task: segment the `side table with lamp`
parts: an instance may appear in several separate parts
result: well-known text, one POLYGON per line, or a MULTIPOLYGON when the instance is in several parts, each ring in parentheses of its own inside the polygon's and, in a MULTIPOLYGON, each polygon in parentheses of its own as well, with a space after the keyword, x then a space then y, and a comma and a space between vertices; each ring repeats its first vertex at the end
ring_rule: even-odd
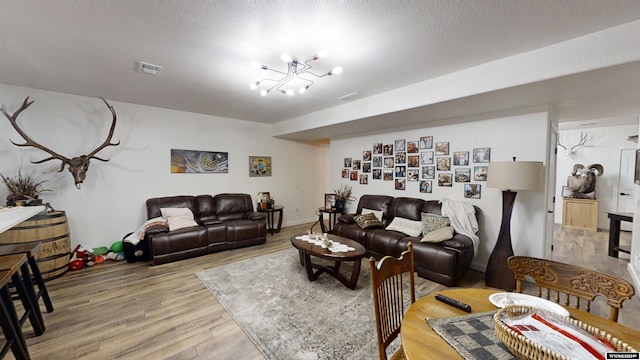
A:
POLYGON ((502 220, 498 238, 489 258, 485 272, 485 285, 512 291, 516 284, 515 278, 507 263, 507 258, 514 255, 512 246, 510 225, 512 212, 515 202, 517 191, 526 190, 536 190, 541 188, 544 170, 543 162, 527 161, 517 161, 513 156, 513 161, 489 162, 489 175, 486 187, 501 189, 503 197, 502 208, 502 220))

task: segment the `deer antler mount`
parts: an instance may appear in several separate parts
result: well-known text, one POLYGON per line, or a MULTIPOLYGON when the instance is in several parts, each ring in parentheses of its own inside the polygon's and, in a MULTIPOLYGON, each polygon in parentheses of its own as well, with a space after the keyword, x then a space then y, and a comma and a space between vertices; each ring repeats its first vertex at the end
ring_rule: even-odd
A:
POLYGON ((561 143, 560 144, 560 139, 558 139, 558 145, 564 149, 566 154, 569 156, 571 156, 575 153, 577 148, 589 145, 585 145, 587 140, 588 133, 584 133, 584 135, 581 131, 580 138, 580 139, 578 143, 574 145, 569 147, 565 146, 561 143))
POLYGON ((49 157, 36 161, 30 161, 35 164, 43 163, 52 160, 60 160, 62 163, 59 172, 63 171, 66 165, 73 176, 76 188, 80 189, 80 185, 85 180, 91 158, 106 162, 110 159, 104 159, 96 156, 99 151, 109 146, 117 146, 121 142, 112 143, 111 140, 113 136, 117 120, 116 112, 112 106, 103 98, 101 98, 112 114, 112 123, 107 137, 105 141, 87 155, 81 155, 76 157, 70 158, 65 157, 31 139, 20 127, 17 123, 17 118, 19 114, 30 106, 35 101, 30 101, 28 96, 19 108, 13 114, 9 114, 6 110, 3 104, 0 110, 10 122, 13 127, 26 142, 21 144, 16 143, 11 140, 11 143, 19 147, 33 147, 48 153, 49 157))

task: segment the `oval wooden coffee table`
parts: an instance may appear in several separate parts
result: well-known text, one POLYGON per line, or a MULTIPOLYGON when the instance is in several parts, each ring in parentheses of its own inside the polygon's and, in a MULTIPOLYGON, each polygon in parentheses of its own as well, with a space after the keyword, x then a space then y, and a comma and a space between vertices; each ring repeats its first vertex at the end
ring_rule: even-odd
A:
POLYGON ((309 281, 315 281, 322 273, 326 273, 334 277, 347 287, 351 289, 355 289, 359 276, 361 261, 366 252, 365 248, 360 244, 346 238, 335 235, 328 235, 329 239, 356 249, 348 252, 333 252, 318 245, 313 244, 297 238, 303 235, 295 235, 291 237, 291 243, 299 252, 301 265, 305 267, 309 281), (353 261, 353 267, 350 279, 347 280, 343 275, 339 273, 341 263, 346 261, 353 261), (332 261, 334 261, 334 266, 325 266, 311 262, 311 256, 332 261), (314 268, 317 269, 314 273, 314 268))

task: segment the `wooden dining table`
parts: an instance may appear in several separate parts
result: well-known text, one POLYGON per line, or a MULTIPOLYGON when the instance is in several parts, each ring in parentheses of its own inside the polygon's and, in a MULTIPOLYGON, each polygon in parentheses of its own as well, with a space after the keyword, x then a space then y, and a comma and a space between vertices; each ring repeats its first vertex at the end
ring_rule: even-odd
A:
MULTIPOLYGON (((473 313, 487 312, 498 309, 488 300, 491 294, 504 291, 496 289, 472 288, 459 288, 440 291, 424 296, 411 305, 404 316, 401 327, 401 336, 402 344, 406 358, 410 360, 425 359, 463 359, 456 350, 452 347, 434 331, 430 327, 426 320, 427 319, 462 316, 469 313, 435 299, 435 294, 442 294, 470 305, 473 313)), ((636 349, 640 349, 640 331, 622 325, 618 323, 582 310, 566 307, 572 318, 576 319, 596 327, 625 342, 636 349)))

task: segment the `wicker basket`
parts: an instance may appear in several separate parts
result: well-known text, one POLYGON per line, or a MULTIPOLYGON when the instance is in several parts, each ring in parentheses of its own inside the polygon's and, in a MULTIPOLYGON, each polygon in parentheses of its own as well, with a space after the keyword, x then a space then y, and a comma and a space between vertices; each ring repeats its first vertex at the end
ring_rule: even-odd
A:
MULTIPOLYGON (((572 360, 530 340, 514 331, 501 320, 506 317, 514 317, 529 314, 535 311, 542 312, 541 310, 529 306, 517 305, 509 305, 499 310, 494 316, 494 330, 498 337, 504 344, 518 359, 525 360, 572 360)), ((617 351, 626 352, 637 352, 637 350, 607 333, 599 329, 575 319, 560 316, 554 313, 544 312, 544 314, 565 323, 572 324, 582 329, 595 336, 606 340, 612 344, 617 351)))

